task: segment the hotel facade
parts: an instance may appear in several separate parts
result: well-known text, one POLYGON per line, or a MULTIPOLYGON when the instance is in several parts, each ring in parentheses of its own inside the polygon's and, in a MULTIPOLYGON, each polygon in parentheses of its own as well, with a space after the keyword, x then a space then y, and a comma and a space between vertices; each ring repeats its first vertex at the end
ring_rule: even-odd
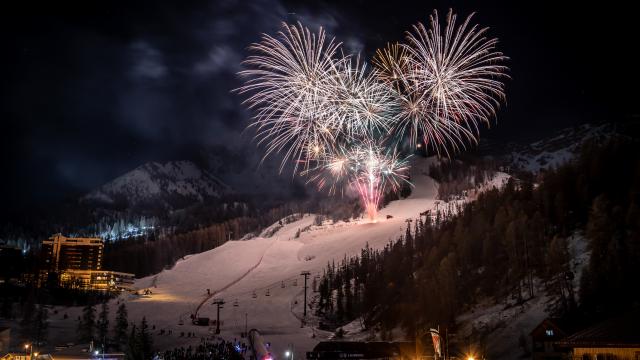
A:
POLYGON ((74 238, 66 237, 61 234, 56 234, 42 242, 41 253, 43 257, 43 264, 42 279, 46 279, 55 274, 57 278, 58 285, 70 288, 86 290, 119 291, 131 289, 134 279, 134 274, 104 270, 103 267, 104 241, 99 238, 74 238))

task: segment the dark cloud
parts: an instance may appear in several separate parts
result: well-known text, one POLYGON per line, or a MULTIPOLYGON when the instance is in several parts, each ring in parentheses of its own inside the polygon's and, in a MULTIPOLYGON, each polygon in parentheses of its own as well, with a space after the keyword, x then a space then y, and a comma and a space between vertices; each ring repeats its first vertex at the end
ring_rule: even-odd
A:
MULTIPOLYGON (((499 113, 499 127, 482 135, 513 137, 637 110, 631 89, 639 76, 630 50, 633 38, 629 16, 635 12, 609 4, 604 7, 535 4, 528 8, 509 2, 484 1, 472 4, 441 0, 429 5, 421 1, 376 2, 359 0, 353 1, 302 2, 293 0, 211 1, 186 2, 142 1, 132 2, 102 1, 50 3, 38 7, 27 3, 16 9, 5 8, 0 19, 4 47, 2 93, 2 151, 9 174, 2 198, 11 203, 23 203, 28 200, 57 199, 74 191, 83 192, 147 161, 179 159, 197 152, 199 148, 220 146, 229 151, 252 148, 250 131, 243 135, 249 114, 241 104, 242 98, 230 92, 239 86, 238 72, 248 44, 260 40, 260 34, 276 32, 281 22, 300 21, 312 29, 322 26, 344 44, 345 52, 370 57, 378 46, 401 39, 404 31, 417 21, 425 21, 434 7, 445 12, 450 6, 465 15, 477 10, 476 22, 492 27, 489 35, 501 38, 500 46, 511 58, 512 78, 507 87, 508 105, 499 113)), ((248 151, 247 165, 255 167, 260 158, 257 151, 248 151)))
MULTIPOLYGON (((46 173, 45 179, 20 182, 19 195, 12 200, 59 198, 64 194, 86 191, 146 161, 178 159, 193 154, 195 149, 220 145, 230 150, 250 147, 251 133, 242 134, 250 115, 241 104, 242 98, 230 92, 240 85, 237 75, 249 43, 260 40, 260 33, 274 33, 283 21, 297 20, 279 0, 221 1, 200 2, 184 7, 161 3, 143 3, 123 8, 123 4, 99 4, 92 7, 49 9, 42 14, 33 14, 30 9, 17 9, 18 18, 12 21, 13 51, 17 53, 11 64, 17 74, 9 83, 10 96, 5 104, 10 113, 10 132, 19 139, 10 139, 12 169, 24 177, 35 179, 35 174, 46 173)), ((307 13, 301 19, 313 26, 323 25, 332 31, 339 28, 333 15, 307 13)), ((255 152, 245 152, 249 166, 256 166, 260 159, 255 152)))

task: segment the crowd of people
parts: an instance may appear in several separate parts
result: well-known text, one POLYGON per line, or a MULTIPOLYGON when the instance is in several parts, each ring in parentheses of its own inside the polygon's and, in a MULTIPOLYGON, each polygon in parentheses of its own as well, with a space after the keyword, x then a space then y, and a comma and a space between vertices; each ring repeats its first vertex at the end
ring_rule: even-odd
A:
POLYGON ((199 345, 195 346, 181 347, 165 351, 162 355, 162 359, 167 360, 243 360, 249 350, 247 345, 243 342, 233 341, 235 342, 221 340, 215 341, 203 340, 199 345))

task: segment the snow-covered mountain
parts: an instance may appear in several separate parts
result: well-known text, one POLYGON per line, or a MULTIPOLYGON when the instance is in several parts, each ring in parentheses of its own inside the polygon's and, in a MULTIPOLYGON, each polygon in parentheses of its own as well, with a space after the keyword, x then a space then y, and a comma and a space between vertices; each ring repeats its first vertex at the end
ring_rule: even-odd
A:
POLYGON ((160 205, 171 208, 179 208, 181 204, 205 201, 207 199, 218 198, 231 192, 231 188, 214 175, 201 168, 191 161, 171 161, 163 163, 150 162, 140 166, 122 175, 84 196, 82 201, 108 205, 117 203, 132 207, 149 204, 160 205))
POLYGON ((596 125, 587 124, 577 127, 564 129, 551 136, 530 144, 526 145, 515 146, 508 155, 508 161, 510 166, 515 169, 537 173, 544 169, 556 167, 573 159, 584 143, 590 140, 603 138, 611 135, 614 131, 612 125, 608 124, 596 125))
MULTIPOLYGON (((303 311, 303 282, 300 276, 302 271, 309 271, 311 275, 309 287, 318 280, 328 263, 360 254, 363 247, 368 246, 374 249, 382 249, 405 232, 408 220, 418 218, 428 210, 435 210, 440 202, 436 199, 438 184, 426 174, 436 158, 414 158, 411 177, 415 187, 409 197, 391 202, 380 211, 374 222, 362 218, 345 221, 318 221, 313 214, 300 214, 281 219, 255 237, 241 241, 229 241, 219 247, 202 253, 186 256, 172 267, 157 274, 136 280, 134 287, 141 292, 148 288, 152 293, 144 296, 123 294, 110 305, 116 307, 116 301, 125 302, 132 320, 138 322, 143 317, 158 329, 171 329, 176 336, 155 336, 154 345, 161 350, 182 346, 197 346, 201 338, 209 335, 209 328, 193 325, 188 317, 195 312, 201 317, 216 318, 216 307, 210 302, 214 298, 223 298, 229 305, 219 314, 223 326, 221 336, 229 341, 244 329, 246 320, 249 328, 258 328, 272 344, 274 354, 283 354, 290 344, 295 344, 295 358, 302 357, 320 341, 329 339, 333 333, 319 329, 319 319, 309 313, 306 327, 300 327, 303 311), (178 332, 193 332, 195 337, 178 337, 178 332)), ((486 189, 503 186, 509 175, 497 172, 494 177, 482 187, 486 189)), ((74 323, 54 320, 60 330, 56 335, 62 337, 75 331, 74 323)), ((81 308, 66 311, 73 317, 81 308)), ((474 200, 466 198, 455 201, 461 203, 474 200)), ((363 335, 361 328, 355 336, 363 335)))

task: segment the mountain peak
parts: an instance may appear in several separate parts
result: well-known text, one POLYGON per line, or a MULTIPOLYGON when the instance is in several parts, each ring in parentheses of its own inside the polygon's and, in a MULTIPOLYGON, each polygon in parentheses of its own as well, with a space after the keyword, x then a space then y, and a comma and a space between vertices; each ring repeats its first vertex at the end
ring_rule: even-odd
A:
POLYGON ((163 204, 175 209, 178 203, 191 202, 201 202, 209 198, 218 198, 225 194, 231 192, 231 188, 212 174, 190 161, 169 161, 164 163, 156 162, 148 162, 120 176, 85 195, 81 201, 109 204, 121 203, 130 206, 135 206, 147 204, 163 204))

